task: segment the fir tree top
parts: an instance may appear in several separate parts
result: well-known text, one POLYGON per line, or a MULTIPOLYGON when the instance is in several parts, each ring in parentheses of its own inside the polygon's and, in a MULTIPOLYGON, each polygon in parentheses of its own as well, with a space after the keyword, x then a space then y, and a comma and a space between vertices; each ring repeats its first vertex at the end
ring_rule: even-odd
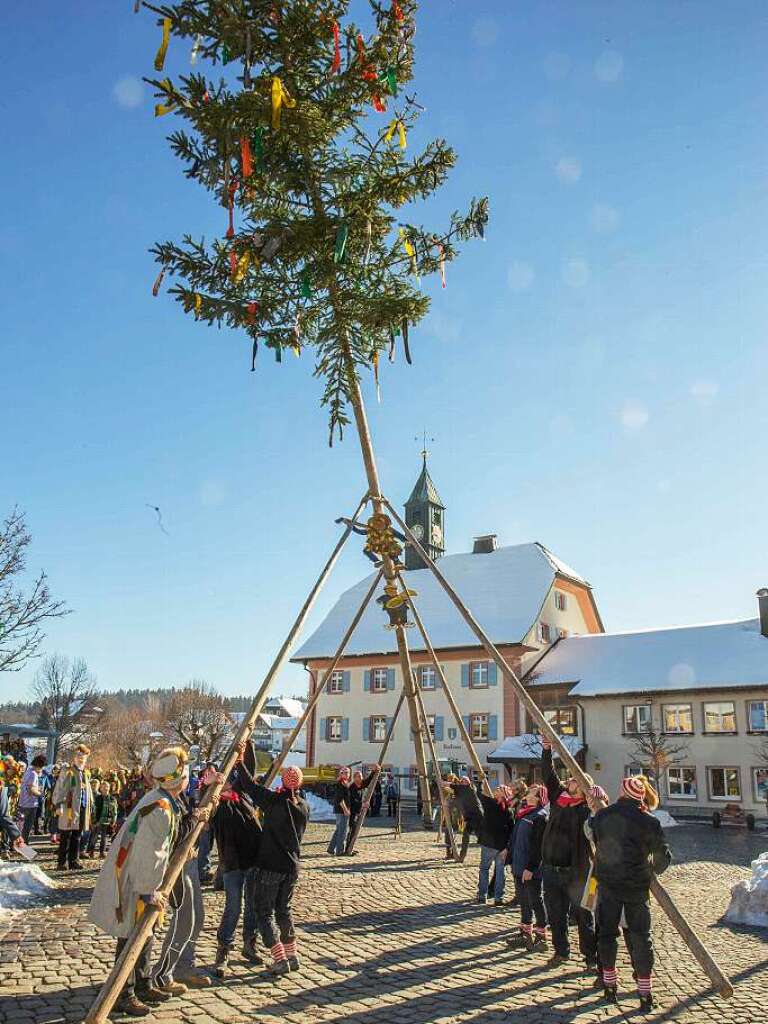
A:
POLYGON ((252 369, 260 340, 281 360, 284 349, 316 349, 315 374, 325 379, 323 402, 330 410, 330 438, 348 422, 347 404, 362 366, 378 372, 379 353, 387 349, 393 359, 397 336, 402 337, 409 362, 408 328, 426 315, 430 300, 420 289, 420 277, 440 271, 456 256, 456 242, 484 233, 488 200, 473 200, 467 214, 455 214, 441 233, 399 218, 404 206, 428 196, 443 184, 456 156, 443 139, 432 140, 417 156, 410 153, 407 136, 422 108, 404 89, 413 76, 416 0, 368 0, 376 29, 368 38, 348 18, 349 0, 184 0, 173 5, 142 4, 159 15, 160 45, 154 67, 162 72, 166 51, 178 38, 190 41, 192 64, 227 65, 217 80, 196 69, 178 80, 148 79, 158 95, 157 117, 170 112, 188 123, 168 137, 173 150, 186 165, 185 174, 215 194, 223 207, 221 236, 210 241, 187 234, 180 243, 158 243, 152 251, 161 265, 155 295, 166 272, 177 278, 169 290, 198 320, 244 329, 252 340, 252 369))

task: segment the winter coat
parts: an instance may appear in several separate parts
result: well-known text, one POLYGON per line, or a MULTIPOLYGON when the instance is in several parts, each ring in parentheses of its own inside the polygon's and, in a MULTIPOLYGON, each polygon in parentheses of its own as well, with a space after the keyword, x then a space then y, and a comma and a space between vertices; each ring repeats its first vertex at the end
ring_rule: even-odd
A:
POLYGON ((222 798, 211 821, 211 828, 217 844, 220 868, 224 872, 235 870, 248 870, 256 865, 262 830, 249 803, 236 794, 237 799, 222 798))
POLYGON ((10 812, 10 807, 9 792, 7 787, 0 784, 0 832, 4 832, 11 842, 15 841, 21 834, 19 829, 15 823, 10 812))
POLYGON ((509 836, 513 823, 511 816, 505 808, 499 805, 495 799, 482 794, 479 798, 483 813, 477 830, 479 844, 500 851, 507 847, 509 836))
POLYGON ((347 803, 352 816, 358 815, 362 808, 365 791, 373 778, 374 772, 372 772, 363 779, 359 787, 354 782, 350 785, 347 803))
POLYGON ((287 792, 275 792, 255 782, 245 770, 240 770, 235 785, 249 796, 255 805, 264 812, 261 841, 256 862, 258 868, 296 878, 299 871, 300 847, 309 819, 309 806, 301 797, 296 804, 291 801, 287 792))
POLYGON ((587 834, 591 834, 596 846, 595 861, 595 875, 599 884, 621 894, 629 894, 641 899, 646 899, 653 874, 661 874, 671 863, 672 856, 659 821, 651 814, 641 809, 637 801, 621 798, 615 803, 597 812, 588 822, 587 834))
POLYGON ((589 845, 584 834, 583 827, 590 813, 586 802, 564 805, 558 804, 558 798, 568 796, 554 770, 551 750, 544 750, 542 757, 542 771, 550 802, 549 815, 542 842, 542 864, 562 868, 570 868, 570 878, 573 882, 585 880, 589 871, 590 857, 589 845))
POLYGON ((103 796, 100 792, 94 796, 93 825, 114 825, 117 819, 118 808, 117 799, 110 795, 103 796))
POLYGON ((455 798, 465 822, 469 826, 471 830, 476 831, 482 820, 483 812, 479 797, 472 786, 468 785, 458 785, 452 788, 455 794, 455 798))
POLYGON ((139 900, 147 897, 161 885, 175 841, 179 811, 178 804, 165 790, 157 788, 148 792, 139 802, 124 823, 111 846, 96 882, 88 913, 88 919, 106 933, 118 938, 124 938, 129 935, 141 911, 139 900))
POLYGON ((507 850, 507 862, 514 876, 521 877, 524 870, 532 871, 534 878, 541 878, 541 850, 543 837, 548 818, 548 809, 543 806, 523 816, 518 817, 511 834, 507 850))
POLYGON ((93 807, 93 796, 90 780, 90 773, 87 768, 79 771, 73 764, 61 769, 53 791, 52 803, 58 814, 58 827, 59 831, 80 829, 80 814, 83 790, 85 795, 83 830, 90 830, 93 807))
POLYGON ((344 802, 348 810, 350 810, 350 786, 337 781, 333 793, 333 809, 335 814, 343 813, 340 803, 344 802))

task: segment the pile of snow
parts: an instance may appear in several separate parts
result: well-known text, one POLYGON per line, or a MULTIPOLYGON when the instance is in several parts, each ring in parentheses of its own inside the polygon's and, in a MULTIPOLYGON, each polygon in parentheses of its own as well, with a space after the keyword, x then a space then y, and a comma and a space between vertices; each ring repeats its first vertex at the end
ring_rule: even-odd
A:
POLYGON ((731 902, 724 916, 725 921, 732 924, 747 925, 768 928, 768 850, 751 863, 752 877, 737 883, 731 891, 731 902))
POLYGON ((676 826, 680 823, 665 810, 657 810, 652 813, 659 821, 663 828, 667 828, 676 826))
POLYGON ((42 869, 35 865, 20 865, 0 862, 0 912, 23 904, 27 898, 37 896, 46 896, 53 889, 57 888, 56 882, 49 877, 42 869))
POLYGON ((309 806, 310 812, 310 819, 313 822, 326 821, 334 821, 335 817, 332 805, 315 794, 311 792, 305 792, 304 796, 309 806))

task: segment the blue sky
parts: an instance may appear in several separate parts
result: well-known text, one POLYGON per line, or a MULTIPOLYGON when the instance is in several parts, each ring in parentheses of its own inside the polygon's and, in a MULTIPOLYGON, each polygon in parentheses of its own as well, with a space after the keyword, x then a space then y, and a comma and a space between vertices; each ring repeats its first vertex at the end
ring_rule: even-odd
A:
MULTIPOLYGON (((448 290, 433 289, 433 313, 412 337, 415 365, 382 368, 383 405, 365 384, 384 488, 402 502, 419 471, 419 431, 433 435, 431 471, 446 504, 448 550, 468 550, 473 534, 495 530, 503 544, 539 540, 592 581, 607 629, 622 629, 753 616, 756 587, 768 584, 765 536, 768 338, 766 331, 766 11, 761 2, 566 0, 425 0, 418 18, 416 89, 428 111, 408 144, 443 134, 457 149, 460 163, 431 209, 435 225, 474 195, 490 195, 491 221, 486 243, 473 243, 448 271, 448 290)), ((50 628, 45 650, 85 656, 103 687, 168 685, 201 676, 229 694, 255 689, 336 537, 335 517, 350 512, 365 487, 354 435, 330 450, 310 358, 263 361, 252 375, 245 340, 192 323, 168 298, 149 295, 156 269, 146 251, 155 240, 223 230, 223 211, 181 174, 164 141, 173 119, 153 120, 151 97, 139 78, 149 72, 160 34, 150 14, 132 15, 132 3, 79 2, 52 4, 33 23, 17 5, 4 11, 3 125, 0 305, 3 310, 0 511, 19 503, 34 536, 29 567, 45 567, 56 595, 66 599, 75 613, 50 628), (162 534, 147 503, 160 505, 169 536, 162 534)), ((312 622, 343 588, 369 570, 357 547, 348 551, 312 622)), ((24 696, 35 665, 0 678, 0 700, 24 696)), ((174 75, 188 67, 188 53, 172 42, 167 69, 174 75)), ((292 667, 280 682, 286 693, 302 688, 304 671, 292 667)))

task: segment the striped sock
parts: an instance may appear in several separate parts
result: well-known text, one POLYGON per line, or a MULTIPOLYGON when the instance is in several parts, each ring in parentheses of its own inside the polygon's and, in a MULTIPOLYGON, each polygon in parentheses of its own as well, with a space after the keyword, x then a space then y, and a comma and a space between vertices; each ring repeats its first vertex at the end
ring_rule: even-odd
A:
POLYGON ((282 942, 278 941, 271 949, 271 953, 276 964, 287 959, 285 947, 282 942))
POLYGON ((605 986, 614 988, 617 987, 617 972, 615 967, 612 968, 602 967, 602 974, 603 982, 605 986))
POLYGON ((520 930, 523 935, 528 935, 532 934, 533 928, 531 924, 520 924, 520 930))
POLYGON ((534 930, 537 936, 546 937, 546 926, 541 926, 543 927, 536 926, 534 930))
POLYGON ((651 994, 652 988, 651 976, 643 977, 637 976, 637 989, 640 996, 651 994))
POLYGON ((295 938, 291 940, 284 943, 284 948, 286 956, 289 958, 295 957, 297 954, 296 946, 296 942, 295 938))

